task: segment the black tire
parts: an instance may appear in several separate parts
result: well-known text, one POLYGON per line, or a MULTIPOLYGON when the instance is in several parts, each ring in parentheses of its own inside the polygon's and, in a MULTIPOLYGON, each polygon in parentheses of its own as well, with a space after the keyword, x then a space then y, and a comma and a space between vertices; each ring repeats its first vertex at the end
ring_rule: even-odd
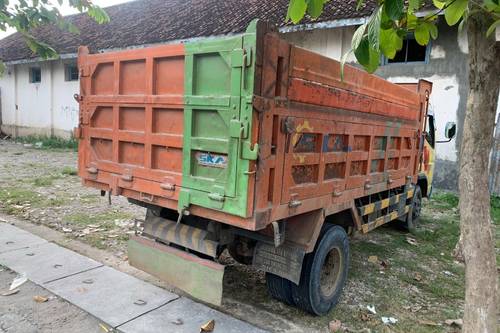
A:
POLYGON ((347 279, 349 263, 349 242, 348 237, 345 231, 342 227, 334 225, 326 225, 323 229, 318 240, 314 251, 306 255, 303 263, 300 283, 298 286, 292 283, 292 295, 296 306, 314 315, 323 315, 329 312, 338 303, 342 293, 343 288, 347 279))
POLYGON ((266 273, 266 284, 269 294, 274 298, 288 305, 293 306, 295 305, 292 295, 292 282, 286 279, 271 273, 266 273))
POLYGON ((402 222, 403 228, 411 232, 415 230, 418 225, 420 221, 421 212, 422 204, 422 193, 421 189, 419 185, 415 185, 414 194, 411 202, 412 208, 412 212, 411 216, 407 215, 402 222))

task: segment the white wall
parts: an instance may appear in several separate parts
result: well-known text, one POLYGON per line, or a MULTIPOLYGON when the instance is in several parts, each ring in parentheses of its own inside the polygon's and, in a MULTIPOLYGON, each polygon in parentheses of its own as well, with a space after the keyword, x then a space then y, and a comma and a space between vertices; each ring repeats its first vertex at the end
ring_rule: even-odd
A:
MULTIPOLYGON (((334 59, 339 60, 341 59, 342 55, 349 51, 351 47, 351 41, 356 27, 342 27, 340 28, 294 32, 286 34, 285 37, 289 42, 301 47, 308 49, 334 59)), ((352 55, 346 60, 350 62, 355 60, 354 56, 352 55)))
POLYGON ((78 105, 73 98, 74 94, 79 92, 79 86, 78 81, 65 81, 65 62, 70 64, 71 60, 59 60, 39 63, 11 65, 0 79, 2 118, 2 131, 13 136, 20 135, 55 135, 65 137, 70 137, 72 129, 78 125, 78 105), (30 67, 40 66, 41 70, 41 83, 30 83, 29 76, 30 67))

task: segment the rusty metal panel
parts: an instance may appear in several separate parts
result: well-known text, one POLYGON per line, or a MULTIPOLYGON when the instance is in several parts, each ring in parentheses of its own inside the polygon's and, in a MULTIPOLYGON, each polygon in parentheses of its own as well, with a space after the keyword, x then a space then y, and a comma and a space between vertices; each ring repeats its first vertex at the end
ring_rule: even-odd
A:
POLYGON ((128 255, 130 264, 135 267, 147 272, 187 292, 194 297, 205 302, 217 305, 220 305, 222 301, 224 266, 210 260, 204 259, 194 255, 140 236, 134 236, 129 240, 128 249, 128 255))

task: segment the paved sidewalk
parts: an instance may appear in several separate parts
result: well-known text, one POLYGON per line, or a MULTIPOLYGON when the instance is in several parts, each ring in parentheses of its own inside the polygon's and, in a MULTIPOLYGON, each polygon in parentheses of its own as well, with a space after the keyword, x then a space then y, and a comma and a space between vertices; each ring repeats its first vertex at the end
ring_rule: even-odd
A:
POLYGON ((26 276, 30 280, 87 312, 122 333, 189 332, 199 332, 202 325, 210 320, 215 319, 215 332, 238 332, 257 333, 264 332, 256 327, 186 298, 177 295, 106 266, 101 263, 49 242, 26 231, 5 223, 0 223, 0 264, 26 276))

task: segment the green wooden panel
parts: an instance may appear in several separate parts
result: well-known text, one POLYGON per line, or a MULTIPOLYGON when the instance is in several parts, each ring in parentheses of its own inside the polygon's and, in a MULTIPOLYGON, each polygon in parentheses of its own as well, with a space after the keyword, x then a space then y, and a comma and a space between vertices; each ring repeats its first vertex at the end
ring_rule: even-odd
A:
POLYGON ((256 159, 257 147, 250 147, 249 137, 252 127, 252 101, 254 81, 256 37, 256 22, 253 22, 244 34, 235 37, 203 40, 186 44, 185 71, 185 96, 182 188, 179 200, 179 210, 188 209, 191 204, 219 210, 243 217, 247 217, 247 208, 249 176, 249 160, 256 159))

